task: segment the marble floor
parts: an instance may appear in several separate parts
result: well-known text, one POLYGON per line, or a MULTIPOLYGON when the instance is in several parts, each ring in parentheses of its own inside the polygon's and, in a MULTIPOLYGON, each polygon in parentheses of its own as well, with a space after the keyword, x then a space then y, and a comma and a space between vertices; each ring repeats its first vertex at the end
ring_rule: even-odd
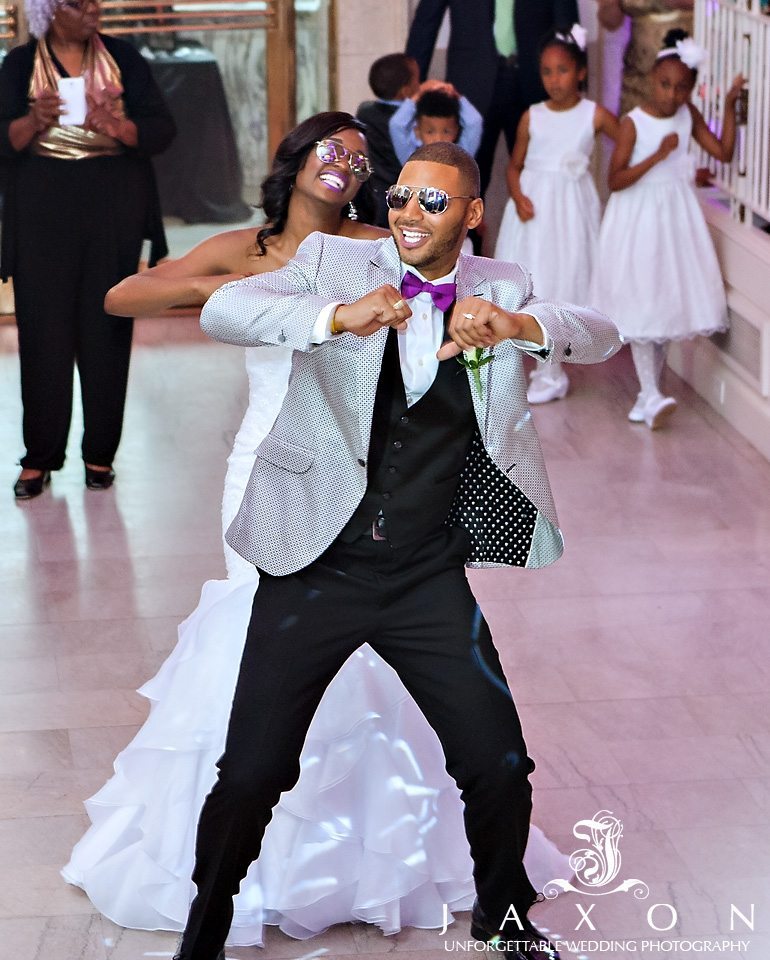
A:
MULTIPOLYGON (((498 642, 537 766, 534 778, 535 820, 566 853, 586 844, 571 833, 576 822, 608 810, 622 822, 621 869, 609 889, 632 877, 649 885, 649 897, 585 888, 536 907, 539 924, 571 943, 562 956, 586 959, 706 952, 759 960, 770 958, 770 465, 669 372, 669 388, 682 402, 668 429, 654 433, 625 421, 634 388, 628 357, 622 354, 600 368, 574 369, 569 399, 535 410, 568 545, 564 559, 547 571, 479 571, 470 575, 498 642)), ((75 423, 69 461, 44 497, 19 505, 10 496, 21 446, 15 328, 0 326, 0 596, 0 955, 9 960, 130 960, 171 957, 175 935, 122 930, 98 915, 84 894, 62 882, 58 871, 87 822, 81 803, 110 775, 112 759, 143 721, 147 704, 133 691, 156 670, 174 643, 177 624, 197 603, 201 582, 224 574, 219 539, 219 499, 227 453, 246 398, 240 351, 204 341, 192 319, 139 322, 117 484, 108 494, 83 489, 75 423)), ((411 928, 389 938, 363 925, 343 925, 304 943, 271 931, 266 947, 228 950, 228 958, 341 958, 390 954, 405 960, 432 960, 462 950, 468 937, 468 916, 463 914, 447 935, 411 928)))

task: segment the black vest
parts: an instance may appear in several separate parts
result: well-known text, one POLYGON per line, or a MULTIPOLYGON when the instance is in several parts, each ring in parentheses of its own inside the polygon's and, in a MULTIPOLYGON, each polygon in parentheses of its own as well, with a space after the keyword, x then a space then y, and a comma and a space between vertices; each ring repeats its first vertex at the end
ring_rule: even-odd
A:
POLYGON ((392 546, 397 547, 423 538, 438 529, 447 520, 477 424, 466 370, 453 358, 440 362, 435 380, 424 396, 411 407, 407 405, 400 363, 397 333, 392 327, 388 334, 374 404, 367 472, 367 490, 359 506, 339 536, 343 541, 350 542, 369 532, 378 516, 384 517, 384 529, 392 546))

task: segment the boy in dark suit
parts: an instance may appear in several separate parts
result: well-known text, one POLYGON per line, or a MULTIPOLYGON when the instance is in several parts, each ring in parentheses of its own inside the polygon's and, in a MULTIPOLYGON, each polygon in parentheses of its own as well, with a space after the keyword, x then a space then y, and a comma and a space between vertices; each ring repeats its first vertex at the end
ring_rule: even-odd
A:
POLYGON ((389 129, 389 120, 403 102, 415 94, 419 86, 419 72, 416 60, 402 53, 395 53, 381 57, 371 65, 368 82, 377 99, 361 103, 356 114, 357 118, 366 125, 368 152, 374 171, 369 181, 377 201, 376 225, 388 228, 388 210, 385 200, 385 193, 388 187, 397 181, 402 166, 396 156, 389 129))

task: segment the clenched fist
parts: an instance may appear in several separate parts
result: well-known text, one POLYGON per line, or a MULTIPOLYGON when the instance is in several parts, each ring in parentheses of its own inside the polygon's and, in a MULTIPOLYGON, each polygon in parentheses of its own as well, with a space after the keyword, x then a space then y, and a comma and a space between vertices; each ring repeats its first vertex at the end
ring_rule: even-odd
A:
POLYGON ((483 299, 476 297, 470 297, 457 301, 447 330, 452 340, 441 347, 437 354, 439 361, 459 355, 462 351, 482 347, 490 347, 505 339, 523 339, 538 343, 542 341, 542 330, 532 315, 523 313, 510 313, 483 299))
POLYGON ((679 146, 679 138, 677 134, 672 132, 663 137, 659 147, 658 152, 663 160, 679 146))
POLYGON ((399 330, 406 329, 408 319, 412 316, 412 312, 398 290, 390 285, 383 285, 350 305, 340 305, 334 314, 333 323, 336 333, 349 332, 359 336, 368 336, 385 326, 392 326, 399 330))
POLYGON ((513 198, 517 214, 521 222, 526 222, 534 218, 535 214, 534 206, 530 198, 523 194, 520 194, 513 198))

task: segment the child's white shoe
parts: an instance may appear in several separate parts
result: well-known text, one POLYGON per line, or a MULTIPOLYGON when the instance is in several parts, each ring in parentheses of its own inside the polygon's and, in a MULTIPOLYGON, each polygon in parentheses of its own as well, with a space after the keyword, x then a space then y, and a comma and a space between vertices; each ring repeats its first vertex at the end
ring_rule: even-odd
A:
POLYGON ((562 371, 553 377, 549 367, 535 369, 531 375, 531 381, 527 391, 527 399, 530 404, 541 404, 566 397, 569 387, 569 380, 566 374, 562 371))
POLYGON ((645 419, 646 398, 641 392, 637 397, 634 405, 628 413, 628 420, 635 423, 643 423, 645 419))
POLYGON ((665 397, 660 394, 656 394, 647 401, 644 411, 644 421, 651 430, 655 430, 663 426, 668 419, 675 410, 677 406, 676 400, 672 397, 665 397))

